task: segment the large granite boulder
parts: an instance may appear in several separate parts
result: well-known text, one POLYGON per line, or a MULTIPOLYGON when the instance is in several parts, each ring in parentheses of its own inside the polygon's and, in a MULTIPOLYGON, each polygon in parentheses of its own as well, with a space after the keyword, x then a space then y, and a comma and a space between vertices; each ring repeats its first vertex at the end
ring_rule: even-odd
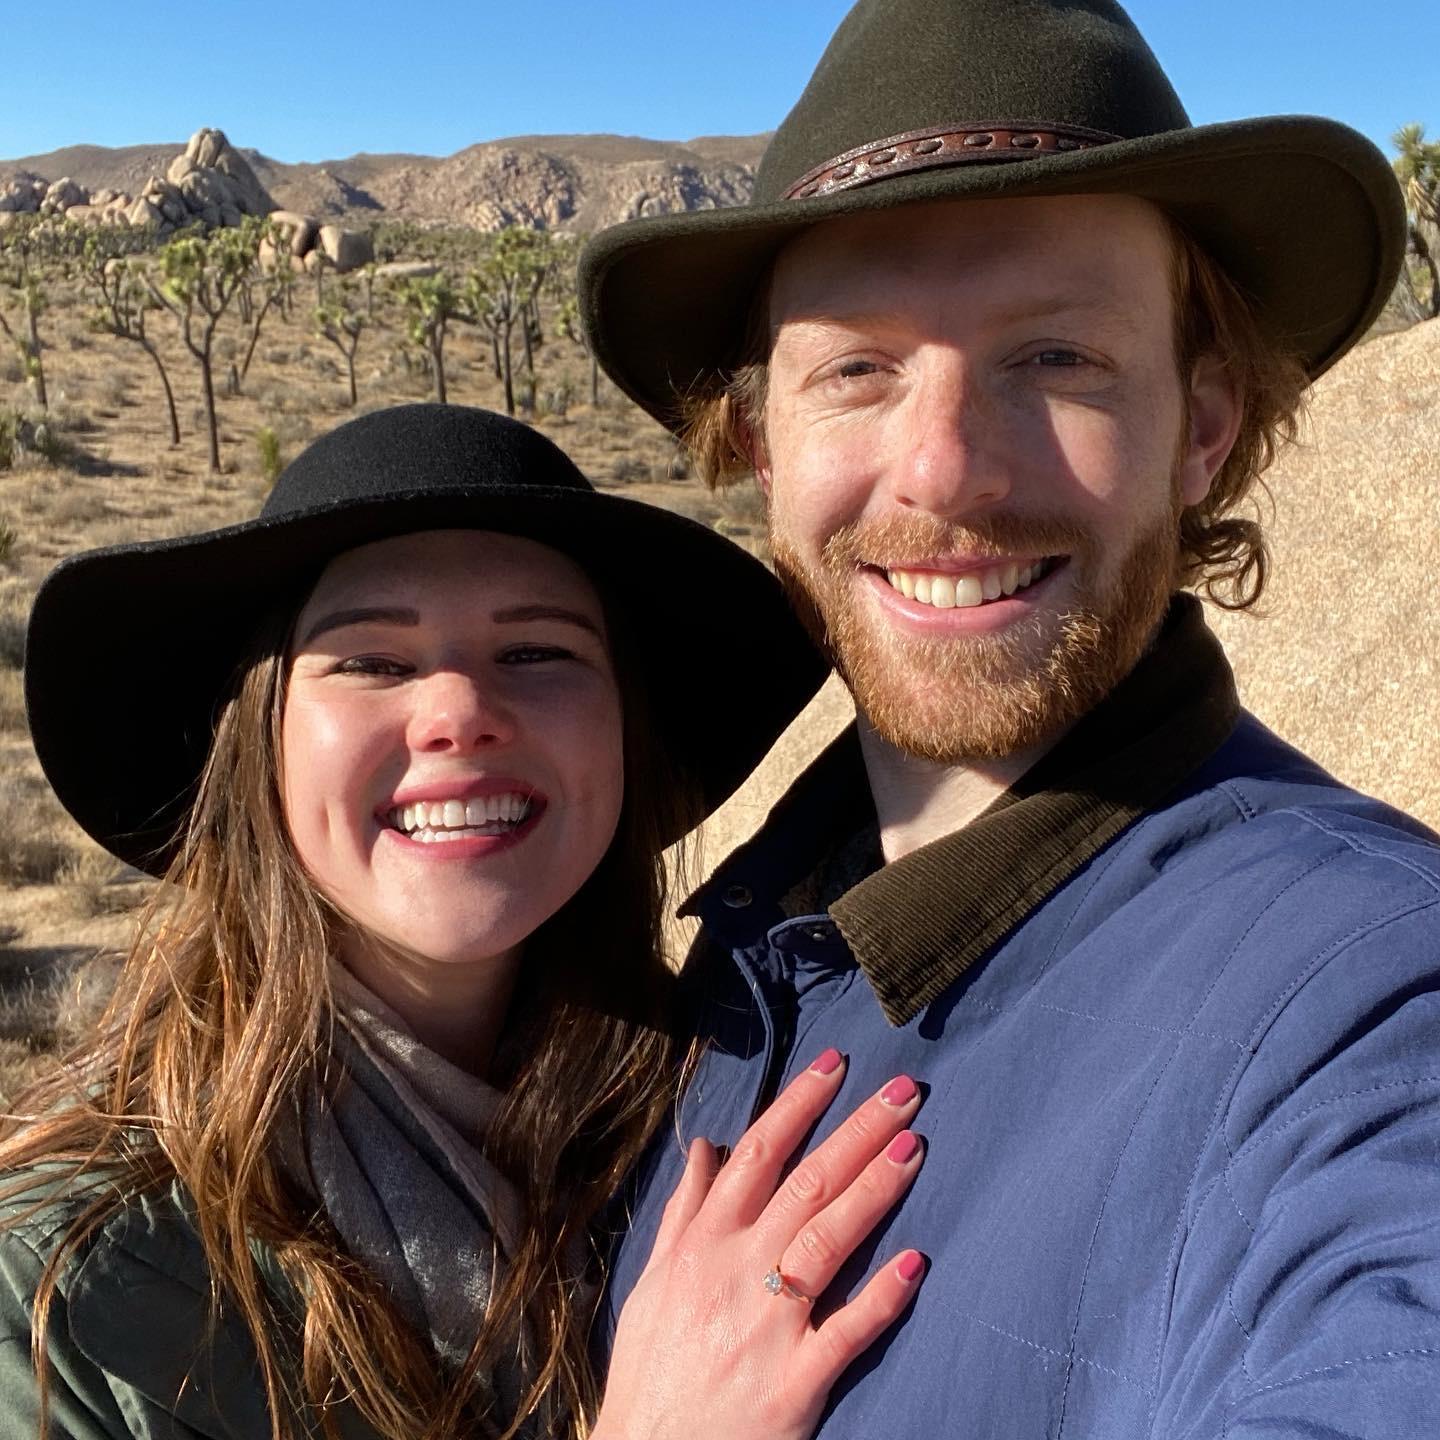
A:
POLYGON ((320 246, 331 266, 339 273, 348 273, 374 261, 373 239, 366 233, 346 230, 334 225, 324 225, 319 228, 318 237, 320 246))
POLYGON ((375 279, 399 284, 411 279, 429 278, 438 274, 441 268, 437 263, 418 261, 395 261, 379 265, 375 272, 375 279))
POLYGON ((166 226, 168 217, 152 200, 143 195, 136 199, 125 213, 128 223, 135 227, 153 226, 157 231, 166 226))
POLYGON ((183 175, 178 184, 179 191, 190 212, 199 213, 212 206, 217 208, 223 205, 234 205, 234 196, 224 176, 212 169, 200 169, 196 168, 183 175))
POLYGON ((313 248, 318 234, 318 224, 313 218, 289 210, 273 210, 267 217, 283 242, 287 243, 290 253, 297 258, 301 258, 313 248))
POLYGON ((74 206, 90 204, 90 194, 85 188, 69 177, 63 177, 49 186, 39 207, 42 214, 51 215, 62 214, 74 206))

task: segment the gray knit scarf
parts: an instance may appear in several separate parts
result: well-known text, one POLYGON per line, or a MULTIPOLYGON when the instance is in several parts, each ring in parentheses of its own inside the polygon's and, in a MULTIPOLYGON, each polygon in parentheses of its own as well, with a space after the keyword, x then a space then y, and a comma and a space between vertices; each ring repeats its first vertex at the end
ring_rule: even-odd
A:
MULTIPOLYGON (((312 1096, 303 1119, 303 1159, 310 1188, 350 1253, 381 1282, 400 1314, 432 1344, 446 1368, 458 1367, 469 1353, 502 1269, 515 1251, 522 1216, 514 1186, 486 1159, 483 1142, 500 1102, 499 1092, 426 1048, 392 1010, 337 966, 334 979, 337 1007, 332 1054, 339 1067, 312 1096)), ((503 1416, 514 1415, 521 1391, 518 1335, 516 1364, 478 1379, 503 1416)))

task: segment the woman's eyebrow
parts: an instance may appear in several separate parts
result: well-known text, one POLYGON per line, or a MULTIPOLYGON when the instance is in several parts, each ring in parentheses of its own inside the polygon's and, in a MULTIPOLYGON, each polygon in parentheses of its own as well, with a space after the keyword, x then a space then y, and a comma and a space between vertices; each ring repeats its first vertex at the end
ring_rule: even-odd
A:
POLYGON ((419 611, 411 608, 358 607, 334 611, 319 618, 299 642, 301 648, 312 643, 320 636, 330 631, 353 625, 367 623, 383 623, 413 627, 420 623, 419 611))
POLYGON ((604 635, 598 623, 583 612, 563 607, 540 603, 535 603, 504 608, 493 613, 492 620, 496 623, 517 623, 541 620, 551 620, 574 625, 587 631, 603 641, 604 635))

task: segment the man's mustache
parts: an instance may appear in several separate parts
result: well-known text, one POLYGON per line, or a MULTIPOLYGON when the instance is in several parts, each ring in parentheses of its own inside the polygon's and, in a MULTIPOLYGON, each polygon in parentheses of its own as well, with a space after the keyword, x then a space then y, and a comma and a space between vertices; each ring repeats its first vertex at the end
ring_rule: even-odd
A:
POLYGON ((958 524, 930 514, 898 514, 871 521, 857 521, 840 528, 827 540, 822 553, 827 569, 852 568, 858 564, 892 568, 908 561, 935 560, 953 556, 978 560, 1085 554, 1096 544, 1091 532, 1068 517, 998 512, 958 524))

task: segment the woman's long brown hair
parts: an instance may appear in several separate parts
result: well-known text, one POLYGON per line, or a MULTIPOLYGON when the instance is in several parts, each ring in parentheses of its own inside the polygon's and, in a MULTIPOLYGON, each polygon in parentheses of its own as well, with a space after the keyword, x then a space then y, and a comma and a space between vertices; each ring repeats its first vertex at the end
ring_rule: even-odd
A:
MULTIPOLYGON (((596 1276, 585 1274, 592 1225, 662 1117, 675 1090, 676 1058, 669 1012, 672 972, 663 959, 661 930, 666 888, 661 843, 697 818, 689 786, 667 771, 627 649, 623 617, 612 616, 611 641, 624 704, 626 788, 617 834, 599 868, 572 901, 528 940, 493 1079, 506 1093, 489 1142, 492 1159, 519 1189, 526 1213, 522 1241, 498 1279, 468 1360, 457 1372, 442 1369, 429 1342, 408 1327, 367 1270, 344 1251, 332 1227, 286 1180, 278 1152, 307 1086, 334 1084, 329 1063, 330 968, 338 917, 304 875, 283 820, 278 756, 290 626, 298 605, 267 620, 223 710, 177 858, 145 912, 113 998, 89 1043, 19 1102, 0 1145, 0 1170, 59 1162, 79 1209, 46 1268, 35 1302, 34 1348, 41 1389, 41 1437, 47 1430, 45 1336, 58 1281, 100 1228, 133 1198, 181 1184, 210 1270, 213 1305, 242 1319, 253 1341, 276 1440, 292 1440, 315 1427, 336 1438, 339 1405, 352 1404, 385 1440, 444 1440, 471 1435, 584 1435, 599 1397, 585 1354, 596 1276), (264 1287, 250 1241, 268 1246, 304 1307, 303 1326, 264 1287), (486 1380, 520 1358, 523 1397, 515 1415, 495 1415, 486 1380)), ((4 1190, 11 1197, 36 1184, 33 1171, 4 1190)))

